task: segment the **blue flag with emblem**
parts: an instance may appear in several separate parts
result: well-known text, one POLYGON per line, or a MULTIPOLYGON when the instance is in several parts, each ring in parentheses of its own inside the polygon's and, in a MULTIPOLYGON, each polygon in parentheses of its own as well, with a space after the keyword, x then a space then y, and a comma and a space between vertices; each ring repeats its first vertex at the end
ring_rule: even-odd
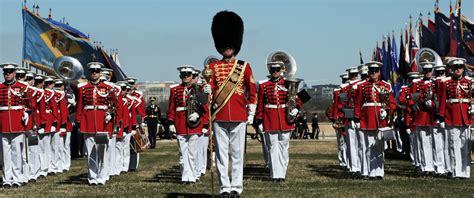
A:
POLYGON ((32 65, 46 72, 53 72, 52 67, 55 60, 60 57, 65 56, 70 56, 76 58, 84 65, 92 61, 96 53, 96 51, 86 35, 68 25, 49 19, 42 18, 37 14, 32 12, 27 9, 22 9, 23 18, 24 34, 23 61, 32 65))

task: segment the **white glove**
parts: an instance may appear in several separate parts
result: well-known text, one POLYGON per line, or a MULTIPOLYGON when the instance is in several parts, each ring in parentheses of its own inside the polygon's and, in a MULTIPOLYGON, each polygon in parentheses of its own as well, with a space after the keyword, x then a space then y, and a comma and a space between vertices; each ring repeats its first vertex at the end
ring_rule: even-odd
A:
POLYGON ((132 130, 130 134, 132 135, 130 136, 134 136, 136 134, 136 130, 132 130))
POLYGON ((142 127, 146 127, 147 126, 143 121, 141 124, 142 127))
POLYGON ((257 132, 261 134, 264 132, 263 125, 264 124, 259 124, 258 127, 258 131, 257 132))
POLYGON ((426 102, 425 100, 425 106, 427 107, 431 107, 432 105, 432 101, 431 100, 427 100, 426 102))
POLYGON ((49 132, 56 132, 56 127, 55 126, 51 126, 51 131, 49 132))
POLYGON ((208 129, 204 128, 203 128, 202 132, 203 134, 207 134, 208 133, 208 129))
POLYGON ((66 132, 66 129, 65 128, 61 128, 60 127, 59 132, 62 133, 66 132))
POLYGON ((203 86, 203 92, 207 94, 211 94, 212 93, 212 89, 210 84, 207 84, 203 86))
POLYGON ((355 127, 356 129, 360 129, 360 122, 354 122, 355 127))
POLYGON ((471 115, 473 115, 474 113, 474 105, 471 105, 470 108, 469 112, 467 112, 471 115))
POLYGON ((22 120, 24 125, 26 125, 28 123, 29 117, 28 113, 25 111, 23 113, 22 120))
POLYGON ((38 134, 44 134, 45 132, 44 128, 41 128, 38 130, 38 134))
POLYGON ((188 116, 188 119, 192 122, 196 122, 200 116, 199 115, 199 114, 195 112, 193 113, 192 114, 188 116))
POLYGON ((71 97, 72 98, 67 98, 67 103, 73 106, 77 105, 76 104, 75 97, 73 93, 71 97))
POLYGON ((254 117, 256 109, 256 105, 254 104, 249 104, 248 107, 248 115, 247 124, 253 124, 254 117))
POLYGON ((377 131, 377 140, 382 140, 383 136, 383 133, 381 131, 377 131))
POLYGON ((380 116, 381 120, 384 120, 387 116, 387 111, 386 113, 385 109, 380 109, 380 116))
POLYGON ((445 128, 445 122, 440 122, 439 125, 441 128, 445 128))
POLYGON ((176 133, 176 129, 174 125, 170 125, 169 127, 169 131, 173 133, 176 133))
POLYGON ((289 113, 289 115, 293 117, 297 115, 298 111, 298 109, 294 108, 296 109, 292 109, 289 113))
POLYGON ((105 120, 104 118, 105 122, 105 123, 109 123, 111 121, 112 117, 110 114, 111 113, 106 113, 105 120))

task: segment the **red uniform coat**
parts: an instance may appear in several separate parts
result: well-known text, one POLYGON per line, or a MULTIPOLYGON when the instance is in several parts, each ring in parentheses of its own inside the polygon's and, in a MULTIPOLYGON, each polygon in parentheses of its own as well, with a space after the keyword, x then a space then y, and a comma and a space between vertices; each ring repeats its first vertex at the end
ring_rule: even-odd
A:
POLYGON ((143 118, 146 116, 145 105, 145 101, 143 95, 143 93, 135 90, 131 94, 131 96, 135 97, 138 101, 137 105, 136 103, 137 108, 135 110, 138 112, 135 112, 143 118))
MULTIPOLYGON (((215 121, 245 122, 247 121, 248 117, 247 105, 251 104, 256 105, 257 103, 257 97, 256 84, 252 72, 251 66, 247 63, 243 69, 245 69, 241 83, 239 83, 237 89, 228 101, 215 116, 215 121), (247 92, 248 99, 247 97, 245 92, 247 92)), ((216 61, 208 65, 213 72, 210 82, 214 95, 216 95, 220 87, 224 82, 229 75, 234 65, 237 64, 237 60, 229 62, 221 61, 216 61)))
POLYGON ((22 121, 23 112, 25 111, 23 104, 23 99, 32 97, 28 93, 28 86, 22 83, 16 81, 9 84, 5 83, 0 84, 0 133, 20 133, 25 131, 25 126, 22 121))
POLYGON ((81 123, 80 128, 81 133, 88 133, 107 132, 105 126, 105 116, 109 106, 110 102, 114 96, 112 89, 112 87, 108 85, 101 82, 95 84, 88 82, 84 85, 80 85, 79 89, 78 98, 77 110, 76 115, 76 119, 81 123))
POLYGON ((343 115, 344 119, 344 123, 345 125, 349 125, 350 124, 350 120, 345 118, 344 112, 343 109, 346 108, 353 109, 354 107, 354 101, 355 99, 357 86, 359 82, 362 82, 359 80, 351 80, 343 87, 341 87, 340 94, 347 94, 347 100, 345 101, 340 101, 339 105, 343 115))
POLYGON ((387 126, 390 113, 394 111, 396 107, 390 84, 384 81, 370 82, 372 81, 366 81, 361 84, 356 97, 355 104, 354 117, 360 119, 360 128, 365 131, 372 131, 387 126), (380 109, 384 108, 387 112, 387 117, 383 121, 380 117, 380 109), (382 101, 380 97, 380 91, 388 92, 388 97, 386 101, 382 101))
POLYGON ((444 118, 445 122, 447 126, 466 126, 472 124, 472 119, 468 112, 470 110, 471 102, 470 104, 471 96, 471 80, 466 77, 463 77, 459 79, 454 79, 450 77, 444 79, 444 83, 442 83, 441 95, 439 108, 439 115, 444 118))
POLYGON ((46 121, 47 121, 45 108, 44 95, 44 89, 40 88, 36 88, 37 92, 34 97, 34 98, 36 101, 36 108, 34 116, 36 127, 39 128, 43 125, 44 126, 46 125, 46 121))
POLYGON ((130 129, 129 124, 131 120, 131 112, 130 114, 131 105, 133 104, 133 100, 128 98, 126 95, 120 94, 120 100, 118 100, 117 116, 118 114, 117 120, 120 127, 120 129, 117 135, 117 138, 123 138, 124 132, 130 132, 129 127, 130 129))
POLYGON ((50 89, 46 89, 44 90, 44 94, 45 114, 46 122, 45 133, 47 133, 51 132, 52 127, 55 122, 57 124, 60 119, 58 111, 58 104, 56 103, 55 96, 55 91, 50 89))
POLYGON ((411 87, 411 93, 421 93, 418 100, 418 104, 415 104, 415 101, 411 102, 418 107, 414 112, 413 121, 413 126, 435 126, 435 121, 434 116, 436 107, 434 98, 436 94, 436 90, 435 85, 432 80, 421 80, 413 83, 411 87), (425 103, 427 101, 432 101, 432 106, 426 106, 425 103), (431 94, 430 99, 426 96, 431 94))
POLYGON ((55 93, 55 100, 57 104, 58 108, 58 116, 59 114, 58 124, 57 128, 64 128, 65 130, 68 120, 69 112, 67 106, 67 102, 66 95, 64 91, 56 90, 55 93))
POLYGON ((33 124, 34 118, 34 113, 36 110, 36 102, 35 98, 37 93, 38 93, 37 89, 26 84, 27 83, 22 83, 28 86, 28 95, 32 97, 22 99, 25 110, 28 114, 29 116, 28 121, 25 126, 25 131, 31 131, 33 128, 34 122, 33 124))
POLYGON ((342 111, 342 106, 339 101, 340 91, 342 89, 338 88, 335 88, 333 94, 333 101, 332 108, 331 113, 332 111, 332 116, 331 116, 334 121, 335 121, 344 117, 344 115, 342 111))
POLYGON ((178 135, 182 135, 201 134, 203 127, 204 123, 208 123, 207 105, 203 104, 204 114, 200 115, 201 119, 200 123, 195 128, 191 128, 186 124, 187 120, 187 100, 189 99, 188 90, 192 85, 188 85, 180 84, 179 85, 175 85, 171 87, 170 92, 169 104, 168 115, 168 120, 175 125, 176 131, 178 135))
POLYGON ((113 96, 109 97, 111 98, 111 100, 109 104, 109 112, 114 115, 112 115, 112 120, 107 123, 106 124, 106 131, 109 132, 109 137, 111 138, 113 137, 114 127, 119 122, 117 118, 117 112, 120 107, 118 100, 120 99, 121 101, 120 87, 110 82, 104 81, 104 83, 112 87, 113 96))
POLYGON ((405 121, 406 126, 410 127, 412 122, 412 120, 411 113, 412 113, 411 109, 409 105, 411 91, 411 87, 407 86, 402 86, 399 92, 398 97, 398 106, 402 111, 402 115, 405 121))
MULTIPOLYGON (((295 123, 287 123, 286 117, 288 113, 285 107, 287 103, 288 93, 288 85, 286 84, 284 79, 281 79, 276 82, 269 80, 260 83, 258 93, 258 104, 256 114, 256 118, 263 120, 263 128, 265 132, 270 132, 291 131, 295 129, 295 123)), ((296 108, 300 108, 302 104, 298 98, 296 108)))

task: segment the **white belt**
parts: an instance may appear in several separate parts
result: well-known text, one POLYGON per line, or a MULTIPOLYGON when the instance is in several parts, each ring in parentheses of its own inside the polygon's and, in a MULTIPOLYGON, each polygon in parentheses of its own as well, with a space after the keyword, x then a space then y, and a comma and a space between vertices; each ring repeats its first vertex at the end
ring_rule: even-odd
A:
POLYGON ((449 103, 469 103, 470 101, 470 99, 447 99, 446 102, 449 103))
POLYGON ((187 107, 177 107, 175 110, 176 112, 183 111, 187 110, 187 107))
POLYGON ((49 114, 50 113, 52 113, 52 110, 45 110, 45 112, 49 114))
POLYGON ((363 106, 364 107, 382 106, 382 104, 381 103, 371 102, 367 102, 369 103, 364 103, 363 106))
POLYGON ((286 104, 277 105, 273 104, 266 104, 265 107, 268 108, 272 109, 281 108, 285 108, 286 106, 286 104))
POLYGON ((94 105, 96 106, 92 105, 87 105, 83 108, 86 110, 107 110, 107 106, 105 105, 94 105))
POLYGON ((0 111, 13 110, 18 110, 23 109, 23 106, 0 106, 0 111))

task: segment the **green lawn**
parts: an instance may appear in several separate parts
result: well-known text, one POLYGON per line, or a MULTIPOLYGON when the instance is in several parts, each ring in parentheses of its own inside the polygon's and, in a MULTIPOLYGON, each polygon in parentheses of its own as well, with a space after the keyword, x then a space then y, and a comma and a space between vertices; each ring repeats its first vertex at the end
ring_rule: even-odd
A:
MULTIPOLYGON (((263 167, 263 158, 260 143, 249 139, 244 172, 244 189, 243 196, 256 197, 278 197, 351 196, 399 196, 438 196, 449 196, 470 197, 474 196, 474 183, 473 179, 465 180, 457 180, 441 178, 424 177, 416 174, 408 161, 399 159, 386 159, 386 178, 382 181, 370 181, 349 179, 344 173, 339 170, 336 155, 336 145, 334 140, 317 141, 291 141, 290 146, 290 163, 286 183, 272 183, 263 167)), ((113 178, 104 186, 87 186, 87 176, 86 163, 85 159, 73 160, 71 171, 55 176, 51 176, 17 189, 0 189, 0 195, 5 197, 18 196, 28 197, 35 196, 53 196, 57 197, 72 196, 125 196, 140 197, 144 196, 169 197, 182 197, 187 195, 202 196, 211 195, 211 177, 209 171, 196 185, 184 186, 179 183, 180 179, 178 160, 177 145, 175 141, 159 141, 157 149, 142 154, 139 171, 125 174, 113 178)), ((215 192, 217 192, 217 173, 215 175, 215 192)))

